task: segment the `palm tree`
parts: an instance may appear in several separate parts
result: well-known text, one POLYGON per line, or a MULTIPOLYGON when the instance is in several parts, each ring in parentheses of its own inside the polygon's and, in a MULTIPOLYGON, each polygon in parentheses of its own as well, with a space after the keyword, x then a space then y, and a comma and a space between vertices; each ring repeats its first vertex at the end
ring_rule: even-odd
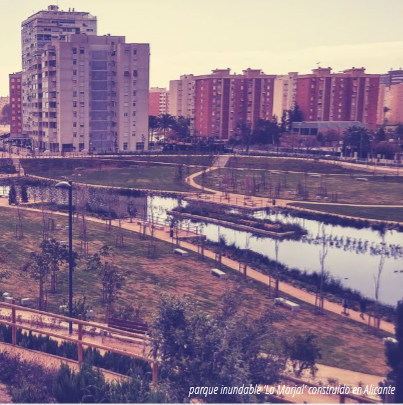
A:
POLYGON ((155 116, 151 115, 149 117, 149 141, 153 139, 154 130, 159 128, 159 118, 155 116), (150 134, 151 132, 151 136, 150 138, 150 134))
POLYGON ((166 137, 166 131, 173 128, 175 125, 176 121, 175 117, 169 114, 163 114, 158 117, 158 129, 159 129, 163 130, 164 136, 164 141, 166 137))

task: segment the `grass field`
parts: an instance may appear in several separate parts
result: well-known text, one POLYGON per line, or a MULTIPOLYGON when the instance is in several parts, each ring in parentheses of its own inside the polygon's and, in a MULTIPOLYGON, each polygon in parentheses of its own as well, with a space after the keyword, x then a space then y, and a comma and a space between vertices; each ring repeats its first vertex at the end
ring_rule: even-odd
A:
POLYGON ((22 165, 28 174, 57 179, 64 177, 71 179, 76 182, 81 183, 140 189, 147 189, 167 191, 193 191, 196 190, 186 184, 184 180, 187 175, 202 170, 202 167, 183 167, 182 180, 177 180, 178 166, 174 165, 156 165, 145 163, 134 164, 130 161, 98 159, 32 159, 22 161, 22 165))
POLYGON ((350 168, 339 164, 319 162, 315 160, 311 160, 292 158, 262 157, 240 156, 231 157, 227 165, 230 168, 244 168, 255 169, 274 170, 315 173, 337 174, 364 173, 369 173, 364 171, 350 168))
MULTIPOLYGON (((218 279, 210 275, 210 270, 214 263, 210 260, 200 260, 196 254, 190 253, 189 257, 181 258, 172 254, 172 247, 169 243, 157 241, 157 259, 148 259, 147 254, 149 241, 140 239, 137 233, 124 230, 124 248, 114 248, 113 262, 128 273, 118 305, 128 303, 139 308, 144 319, 149 321, 153 314, 161 292, 174 294, 180 297, 187 295, 192 297, 199 303, 199 307, 208 311, 215 311, 220 303, 221 295, 243 280, 237 273, 228 269, 223 269, 230 275, 227 281, 218 279)), ((244 283, 245 300, 243 309, 253 318, 259 316, 264 310, 279 311, 288 316, 286 320, 276 324, 278 328, 289 333, 301 333, 311 330, 318 336, 318 341, 323 351, 322 363, 363 372, 384 375, 386 368, 381 340, 367 334, 365 326, 335 314, 329 313, 319 317, 314 314, 313 307, 300 301, 301 311, 296 315, 291 315, 286 309, 275 309, 266 286, 260 283, 250 280, 244 283)), ((14 232, 16 217, 16 209, 0 208, 0 226, 2 230, 0 237, 1 246, 0 252, 9 254, 8 264, 2 264, 9 269, 12 276, 0 284, 0 290, 12 293, 15 298, 28 297, 35 299, 38 295, 36 282, 20 271, 22 264, 26 262, 31 251, 37 250, 42 238, 40 213, 26 212, 23 220, 24 238, 20 240, 15 239, 14 232)), ((82 258, 74 273, 74 289, 76 298, 86 296, 89 304, 93 307, 97 320, 103 321, 104 309, 101 302, 101 287, 96 275, 82 271, 86 260, 82 258)), ((107 231, 105 225, 87 221, 87 231, 90 242, 90 253, 94 253, 104 244, 115 246, 116 228, 107 231)), ((56 311, 63 299, 67 299, 68 284, 67 279, 67 267, 60 271, 57 294, 48 294, 49 309, 56 311)), ((60 241, 67 239, 67 231, 63 229, 49 235, 60 241)), ((75 223, 74 230, 75 250, 79 252, 78 232, 79 226, 75 223)), ((67 217, 53 215, 57 224, 66 225, 67 217)))
MULTIPOLYGON (((272 197, 276 187, 280 184, 280 198, 301 201, 303 197, 297 194, 298 186, 307 187, 308 191, 308 201, 333 202, 358 204, 403 205, 403 177, 378 175, 374 176, 369 174, 364 176, 354 175, 319 175, 315 176, 299 173, 272 173, 268 171, 240 170, 225 168, 210 172, 205 175, 205 187, 221 190, 225 190, 226 184, 237 183, 236 192, 240 194, 248 194, 248 185, 255 183, 256 189, 254 196, 272 197), (319 197, 324 187, 327 191, 328 198, 319 197), (337 194, 337 201, 331 201, 331 194, 337 194), (361 177, 365 177, 369 181, 356 181, 361 177), (272 188, 270 194, 270 183, 272 188)), ((195 181, 202 185, 202 177, 198 176, 195 181)), ((230 187, 228 191, 234 191, 230 187)))
POLYGON ((361 207, 337 205, 322 204, 306 203, 293 203, 289 205, 318 211, 346 216, 360 217, 365 218, 379 220, 403 222, 403 208, 373 207, 361 207))
POLYGON ((192 165, 209 167, 213 164, 214 155, 192 155, 186 154, 166 155, 162 154, 154 155, 142 155, 128 156, 124 156, 120 159, 138 161, 156 162, 160 162, 178 164, 192 165))

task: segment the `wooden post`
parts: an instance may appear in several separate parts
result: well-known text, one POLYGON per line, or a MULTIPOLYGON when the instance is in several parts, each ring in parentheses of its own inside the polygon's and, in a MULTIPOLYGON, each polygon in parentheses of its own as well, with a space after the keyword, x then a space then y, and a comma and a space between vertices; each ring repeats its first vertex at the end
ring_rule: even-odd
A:
MULTIPOLYGON (((16 308, 14 307, 12 307, 11 319, 12 323, 12 345, 15 346, 17 345, 17 336, 16 317, 16 308)), ((12 303, 14 305, 15 305, 15 301, 13 298, 12 303)))
POLYGON ((340 400, 339 403, 345 403, 345 398, 344 394, 340 394, 339 396, 340 400))
POLYGON ((158 381, 158 363, 155 361, 154 360, 152 367, 152 381, 155 386, 157 385, 158 381))
MULTIPOLYGON (((83 360, 83 346, 81 342, 82 340, 83 335, 82 330, 82 324, 80 323, 78 323, 78 340, 77 344, 78 348, 78 364, 82 364, 83 360)), ((78 316, 79 321, 80 320, 82 320, 82 316, 80 313, 78 316)))

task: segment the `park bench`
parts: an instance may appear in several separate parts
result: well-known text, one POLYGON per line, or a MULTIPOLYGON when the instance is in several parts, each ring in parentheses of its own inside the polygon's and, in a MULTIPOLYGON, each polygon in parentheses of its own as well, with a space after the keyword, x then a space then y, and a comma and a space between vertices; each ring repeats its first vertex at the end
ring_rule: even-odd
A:
POLYGON ((355 181, 357 181, 368 182, 368 178, 360 177, 358 178, 356 178, 355 181))
POLYGON ((30 303, 30 299, 28 298, 21 298, 21 306, 25 306, 23 307, 29 306, 30 303))
POLYGON ((219 278, 226 279, 227 279, 227 274, 224 272, 216 268, 212 268, 211 270, 211 274, 219 278))
POLYGON ((5 296, 7 297, 4 297, 4 302, 9 304, 13 304, 13 297, 9 296, 5 296))
POLYGON ((188 252, 182 249, 176 248, 175 250, 174 248, 174 253, 179 255, 182 256, 188 256, 188 252))
POLYGON ((108 327, 109 327, 125 331, 143 335, 147 334, 148 330, 149 329, 147 324, 138 322, 129 321, 113 318, 109 318, 108 321, 108 327))
POLYGON ((160 225, 154 225, 154 229, 157 230, 164 230, 164 226, 160 225))
POLYGON ((300 305, 284 298, 275 298, 275 300, 274 300, 276 305, 280 305, 285 307, 289 309, 293 312, 298 312, 300 309, 300 305))

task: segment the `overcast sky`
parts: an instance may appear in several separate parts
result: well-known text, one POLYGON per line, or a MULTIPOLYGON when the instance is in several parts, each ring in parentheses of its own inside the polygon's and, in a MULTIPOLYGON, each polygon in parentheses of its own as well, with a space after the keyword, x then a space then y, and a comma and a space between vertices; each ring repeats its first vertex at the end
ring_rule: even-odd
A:
MULTIPOLYGON (((403 0, 185 0, 58 0, 62 11, 74 6, 76 11, 87 11, 98 17, 98 34, 125 35, 127 42, 151 43, 150 86, 169 87, 169 79, 177 79, 182 74, 205 74, 216 68, 231 68, 234 73, 247 68, 261 68, 266 74, 282 74, 292 71, 309 74, 319 61, 322 67, 332 67, 335 72, 352 67, 366 67, 368 73, 383 73, 390 69, 403 66, 403 0)), ((1 44, 0 85, 0 95, 8 95, 8 73, 21 70, 20 23, 27 17, 51 4, 57 4, 57 0, 0 0, 1 8, 0 40, 1 44)))

